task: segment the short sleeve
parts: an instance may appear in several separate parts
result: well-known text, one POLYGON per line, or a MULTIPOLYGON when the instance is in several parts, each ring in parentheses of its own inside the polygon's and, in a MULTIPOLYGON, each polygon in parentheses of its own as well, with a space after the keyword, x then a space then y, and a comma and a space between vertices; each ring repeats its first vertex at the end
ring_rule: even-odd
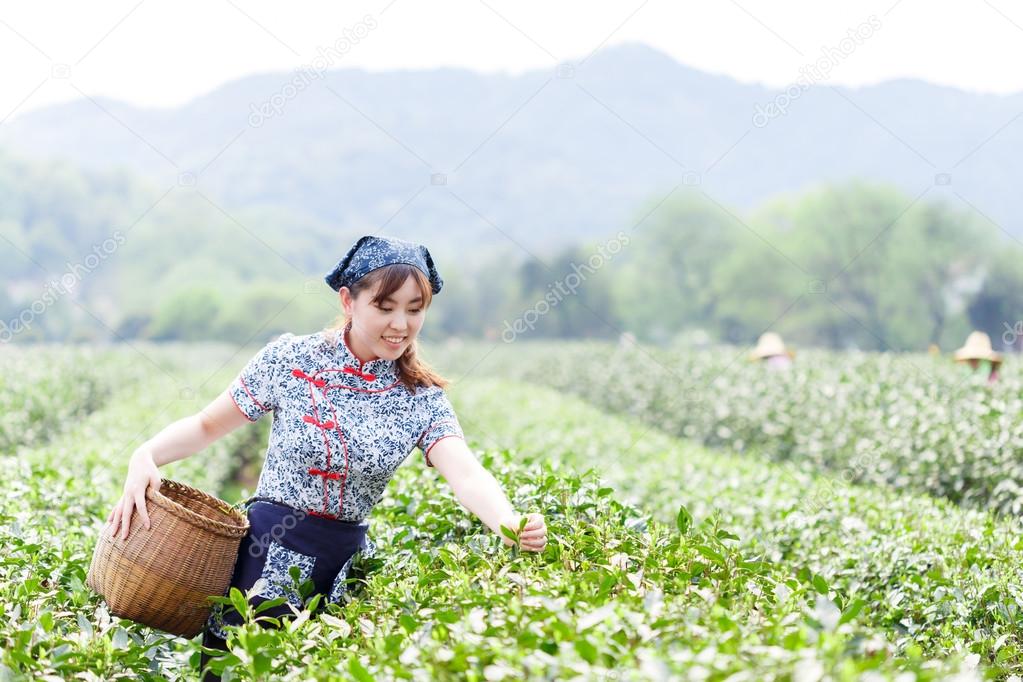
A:
POLYGON ((286 350, 293 334, 285 333, 266 345, 252 357, 231 384, 229 391, 232 398, 240 411, 251 421, 256 421, 264 414, 277 408, 283 379, 285 375, 286 350))
POLYGON ((430 467, 434 466, 430 461, 429 456, 431 448, 442 439, 450 437, 456 437, 464 439, 464 435, 452 405, 442 388, 434 386, 430 388, 426 397, 427 425, 416 445, 423 451, 426 464, 430 467))

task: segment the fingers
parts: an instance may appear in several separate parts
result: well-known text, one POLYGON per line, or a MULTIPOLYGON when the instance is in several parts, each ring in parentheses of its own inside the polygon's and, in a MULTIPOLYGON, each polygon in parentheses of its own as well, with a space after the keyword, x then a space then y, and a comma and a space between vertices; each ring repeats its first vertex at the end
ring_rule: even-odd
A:
POLYGON ((544 528, 544 520, 542 515, 537 513, 531 513, 527 515, 528 521, 522 532, 544 528))
POLYGON ((112 527, 111 532, 111 536, 116 536, 119 528, 121 517, 121 507, 119 502, 112 511, 110 515, 110 522, 112 527))
POLYGON ((547 544, 547 529, 541 525, 536 531, 524 532, 519 535, 519 546, 526 551, 535 552, 541 552, 547 544))
POLYGON ((540 552, 546 547, 546 538, 527 542, 520 542, 520 548, 526 551, 540 552))
POLYGON ((537 520, 526 525, 522 532, 519 534, 520 538, 535 537, 541 536, 546 534, 547 530, 542 516, 536 515, 539 517, 537 520))
POLYGON ((517 517, 520 524, 524 519, 526 522, 521 531, 517 531, 517 543, 521 550, 526 551, 540 552, 545 548, 547 539, 547 529, 545 524, 543 515, 538 513, 531 513, 517 517))
POLYGON ((150 523, 145 498, 145 492, 136 494, 135 505, 140 515, 144 527, 148 530, 150 529, 150 523))
POLYGON ((121 508, 122 513, 121 518, 122 521, 121 526, 122 530, 121 539, 126 540, 129 533, 132 514, 133 498, 129 496, 125 496, 122 503, 121 508))

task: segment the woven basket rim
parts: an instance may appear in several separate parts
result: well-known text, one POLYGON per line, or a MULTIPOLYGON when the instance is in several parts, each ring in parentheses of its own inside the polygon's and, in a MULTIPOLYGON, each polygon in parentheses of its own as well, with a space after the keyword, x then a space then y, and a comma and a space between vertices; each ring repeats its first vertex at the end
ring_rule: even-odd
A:
POLYGON ((161 491, 170 488, 186 495, 204 500, 214 507, 220 509, 230 518, 236 520, 236 524, 228 523, 208 518, 192 510, 160 492, 154 490, 152 486, 148 487, 145 496, 155 504, 177 517, 198 528, 229 537, 241 537, 250 529, 247 517, 229 504, 197 488, 169 479, 161 478, 161 491))

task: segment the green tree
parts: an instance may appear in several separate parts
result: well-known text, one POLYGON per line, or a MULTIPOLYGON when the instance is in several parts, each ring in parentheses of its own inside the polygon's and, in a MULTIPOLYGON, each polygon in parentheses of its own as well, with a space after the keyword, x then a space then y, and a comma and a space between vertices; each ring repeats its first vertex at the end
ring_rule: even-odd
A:
POLYGON ((974 328, 984 331, 990 335, 994 346, 1007 345, 1018 351, 1023 351, 1023 334, 1018 333, 1023 325, 1023 266, 1023 249, 1012 245, 1004 245, 987 269, 982 286, 976 295, 967 306, 968 317, 974 328))
POLYGON ((659 206, 647 205, 638 212, 638 218, 646 217, 635 229, 627 232, 631 240, 620 262, 615 264, 617 282, 610 292, 614 305, 625 325, 647 340, 666 341, 681 329, 706 325, 717 316, 720 290, 714 286, 718 266, 740 242, 743 228, 733 215, 696 191, 687 191, 659 206))
POLYGON ((215 326, 224 306, 224 299, 219 290, 208 285, 198 284, 181 289, 160 304, 155 312, 150 328, 151 339, 160 340, 171 340, 194 341, 211 338, 211 329, 215 326))
POLYGON ((897 226, 892 235, 886 281, 891 283, 880 298, 884 312, 885 332, 890 342, 900 349, 922 349, 931 343, 940 344, 955 317, 961 317, 963 305, 958 301, 960 291, 983 272, 986 263, 992 259, 996 236, 988 225, 979 221, 973 213, 955 209, 942 202, 919 202, 907 214, 906 224, 897 226))
MULTIPOLYGON (((920 349, 942 338, 955 312, 955 293, 978 272, 990 254, 991 233, 967 212, 957 211, 942 203, 917 200, 889 186, 858 181, 821 188, 797 198, 774 202, 750 219, 758 231, 769 236, 772 245, 786 256, 781 273, 759 273, 760 295, 751 285, 742 290, 748 297, 740 308, 778 312, 783 301, 770 300, 781 290, 789 297, 805 293, 799 303, 777 325, 778 331, 795 340, 816 345, 884 350, 920 349)), ((746 271, 756 272, 752 254, 742 249, 737 255, 746 271)))
POLYGON ((246 344, 271 338, 286 331, 301 335, 314 332, 326 326, 340 311, 340 305, 324 283, 322 289, 303 287, 303 282, 298 279, 280 283, 263 282, 224 293, 219 317, 209 322, 208 337, 246 344))

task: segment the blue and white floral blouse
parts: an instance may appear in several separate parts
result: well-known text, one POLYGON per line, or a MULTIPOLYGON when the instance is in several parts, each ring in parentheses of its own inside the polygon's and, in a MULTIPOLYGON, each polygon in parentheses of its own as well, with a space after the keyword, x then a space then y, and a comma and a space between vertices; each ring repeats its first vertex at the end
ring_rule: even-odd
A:
POLYGON ((273 410, 274 414, 266 457, 255 495, 274 499, 310 513, 346 521, 362 521, 379 500, 396 469, 417 446, 422 450, 428 467, 430 449, 444 437, 465 437, 449 400, 441 387, 419 387, 414 395, 398 378, 396 361, 380 359, 362 363, 349 348, 342 330, 297 336, 288 332, 267 344, 246 365, 230 386, 230 394, 241 412, 252 422, 273 410))

